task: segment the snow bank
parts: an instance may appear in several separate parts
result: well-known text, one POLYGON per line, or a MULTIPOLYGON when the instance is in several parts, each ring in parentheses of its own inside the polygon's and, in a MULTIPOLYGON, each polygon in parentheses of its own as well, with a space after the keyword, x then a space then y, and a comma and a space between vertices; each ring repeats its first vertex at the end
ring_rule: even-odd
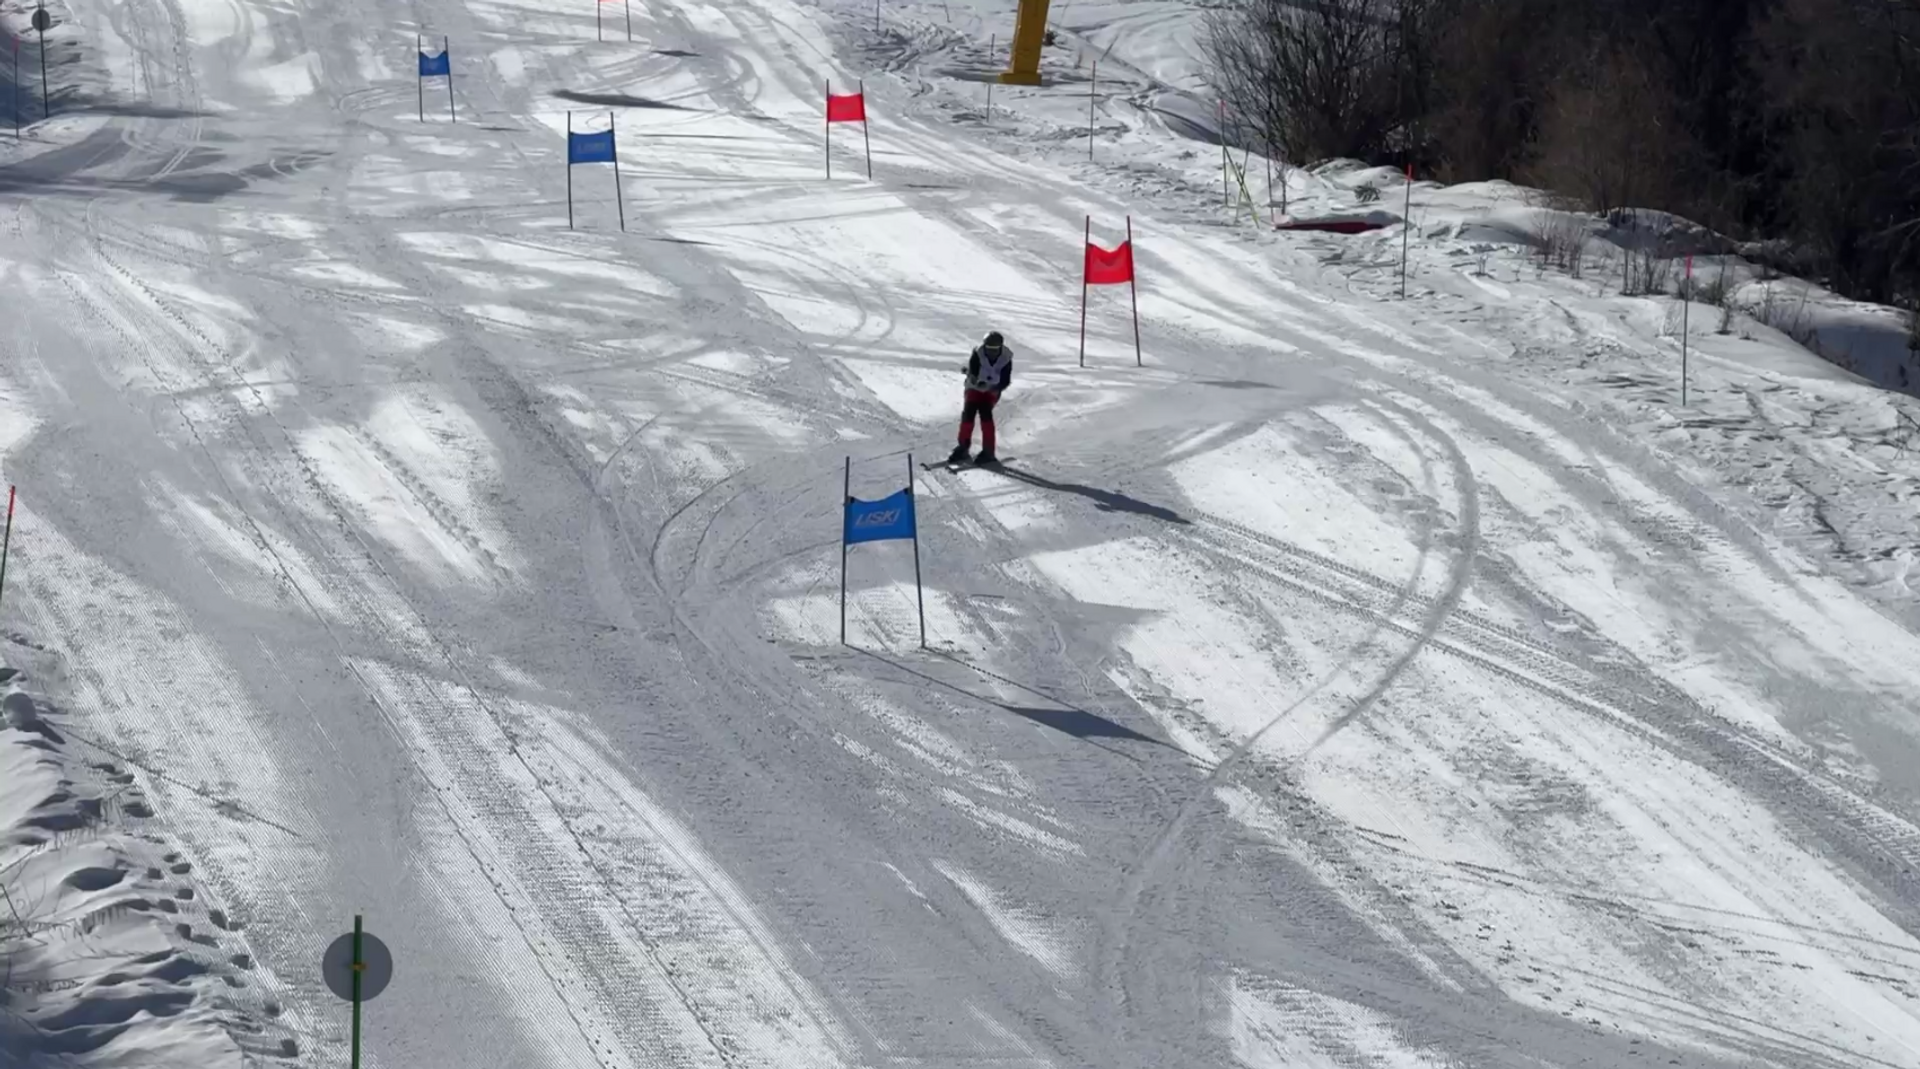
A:
POLYGON ((298 1045, 269 1031, 242 1003, 247 999, 251 958, 192 879, 192 864, 153 832, 133 830, 152 817, 136 770, 95 750, 47 696, 59 670, 58 659, 16 636, 0 644, 3 716, 0 720, 0 1065, 55 1064, 92 1067, 239 1066, 250 1058, 295 1057, 298 1045))

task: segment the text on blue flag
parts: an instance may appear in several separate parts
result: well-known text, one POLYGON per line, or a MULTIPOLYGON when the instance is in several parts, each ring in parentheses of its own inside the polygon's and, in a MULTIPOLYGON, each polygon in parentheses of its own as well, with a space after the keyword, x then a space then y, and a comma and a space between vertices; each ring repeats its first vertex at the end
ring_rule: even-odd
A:
POLYGON ((915 538, 916 533, 914 503, 910 490, 902 490, 886 498, 875 501, 848 500, 845 509, 844 542, 850 544, 872 541, 915 538))
POLYGON ((610 130, 592 133, 569 133, 568 164, 598 163, 602 162, 611 163, 616 161, 614 131, 610 130))

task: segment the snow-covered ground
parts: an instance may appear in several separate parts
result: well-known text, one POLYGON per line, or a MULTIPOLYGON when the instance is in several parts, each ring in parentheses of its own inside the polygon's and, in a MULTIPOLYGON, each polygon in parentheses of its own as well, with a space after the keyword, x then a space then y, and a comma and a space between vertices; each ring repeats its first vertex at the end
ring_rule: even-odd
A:
POLYGON ((1540 260, 1569 224, 1510 186, 1434 187, 1363 167, 1275 168, 1230 137, 1250 199, 1223 198, 1215 109, 1197 69, 1197 11, 1171 2, 1061 4, 1043 88, 987 87, 1012 4, 819 2, 670 0, 601 10, 516 0, 79 2, 61 13, 85 100, 34 130, 0 171, 0 275, 12 300, 0 377, 0 475, 23 491, 0 624, 45 646, 19 655, 0 792, 5 887, 61 920, 111 911, 92 956, 8 935, 9 969, 79 986, 7 994, 4 1064, 345 1065, 347 1017, 316 965, 356 913, 394 950, 397 978, 365 1016, 369 1065, 607 1067, 1920 1066, 1919 619, 1912 592, 1919 403, 1810 354, 1786 335, 1859 336, 1857 371, 1898 379, 1897 323, 1728 264, 1741 313, 1619 293, 1619 235, 1596 223, 1578 272, 1540 260), (1005 472, 908 467, 949 450, 964 350, 989 327, 1006 332, 1020 362, 1001 414, 1005 472), (909 548, 862 544, 849 557, 849 648, 837 643, 842 460, 861 498, 917 484, 929 648, 920 649, 909 548), (1079 242, 1087 222, 1102 245, 1136 235, 1143 368, 1123 291, 1094 291, 1080 367, 1079 242), (833 130, 834 178, 823 175, 821 95, 865 80, 875 177, 854 127, 833 130), (618 123, 625 233, 606 166, 564 168, 567 110, 580 130, 618 123), (1413 220, 1358 236, 1273 230, 1282 187, 1290 217, 1378 211, 1413 220), (415 32, 451 40, 457 122, 438 79, 412 94, 415 32), (34 832, 53 813, 85 834, 34 832))

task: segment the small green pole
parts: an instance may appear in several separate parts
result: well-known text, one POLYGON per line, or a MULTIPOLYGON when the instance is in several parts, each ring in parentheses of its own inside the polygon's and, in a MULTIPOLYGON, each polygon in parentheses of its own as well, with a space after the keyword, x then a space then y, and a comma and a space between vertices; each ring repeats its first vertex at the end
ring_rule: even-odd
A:
POLYGON ((9 501, 5 523, 5 531, 4 536, 0 538, 0 598, 4 593, 4 582, 6 570, 7 555, 10 549, 10 536, 13 517, 16 488, 10 485, 9 492, 9 501))
POLYGON ((362 941, 363 917, 357 913, 354 920, 353 956, 351 968, 352 1002, 351 1069, 359 1069, 361 1062, 360 1054, 361 1018, 361 991, 362 979, 366 966, 363 957, 362 941))

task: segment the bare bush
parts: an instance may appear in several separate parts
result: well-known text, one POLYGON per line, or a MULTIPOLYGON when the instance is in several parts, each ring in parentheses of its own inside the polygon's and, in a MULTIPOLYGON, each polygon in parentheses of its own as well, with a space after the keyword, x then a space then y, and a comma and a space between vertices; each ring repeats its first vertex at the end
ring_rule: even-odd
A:
POLYGON ((1409 50, 1405 37, 1406 10, 1423 9, 1430 0, 1319 0, 1304 4, 1294 0, 1234 0, 1203 15, 1202 46, 1210 60, 1213 85, 1234 112, 1255 127, 1256 141, 1276 146, 1286 159, 1367 158, 1387 151, 1405 106, 1404 70, 1409 50))
POLYGON ((1537 236, 1535 254, 1542 268, 1553 267, 1566 272, 1574 279, 1583 277, 1587 253, 1592 241, 1589 218, 1572 210, 1563 201, 1556 207, 1551 201, 1548 206, 1538 209, 1535 214, 1537 236))
POLYGON ((1804 282, 1790 287, 1798 291, 1797 295, 1779 293, 1782 284, 1770 281, 1763 284, 1760 299, 1746 308, 1747 313, 1759 322, 1781 332, 1796 342, 1816 353, 1820 353, 1816 332, 1812 325, 1809 303, 1810 289, 1804 282))
POLYGON ((1669 96, 1659 80, 1634 51, 1624 47, 1595 50, 1584 62, 1568 64, 1551 91, 1535 160, 1523 172, 1528 181, 1570 196, 1595 213, 1650 206, 1669 200, 1671 178, 1681 153, 1679 133, 1667 112, 1669 96))

